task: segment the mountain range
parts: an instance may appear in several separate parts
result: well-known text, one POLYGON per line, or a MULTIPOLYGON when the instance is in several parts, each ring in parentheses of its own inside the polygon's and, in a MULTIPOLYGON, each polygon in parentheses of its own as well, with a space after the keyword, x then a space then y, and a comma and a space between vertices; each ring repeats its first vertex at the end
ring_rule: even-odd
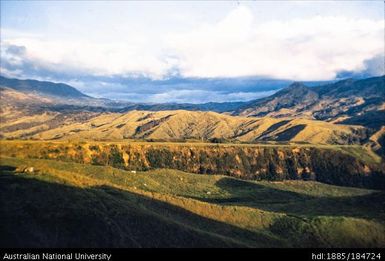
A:
POLYGON ((0 132, 3 138, 62 139, 97 139, 101 140, 122 139, 171 140, 183 140, 187 139, 233 141, 243 142, 286 141, 325 144, 369 144, 379 152, 384 147, 385 105, 385 76, 358 80, 348 79, 329 84, 311 87, 296 82, 268 97, 247 102, 192 104, 140 104, 94 98, 84 94, 69 85, 31 80, 19 80, 0 77, 0 87, 2 104, 1 111, 2 124, 0 132))
POLYGON ((75 88, 67 84, 33 80, 10 79, 0 76, 0 90, 3 101, 12 106, 17 105, 23 107, 27 106, 36 109, 36 108, 47 107, 53 110, 62 109, 66 109, 97 110, 104 111, 107 109, 111 111, 149 110, 149 111, 172 110, 178 110, 180 109, 198 111, 232 112, 245 103, 243 102, 212 102, 199 104, 185 103, 166 103, 152 104, 134 103, 125 101, 102 98, 96 98, 86 95, 75 88))
POLYGON ((264 117, 262 116, 279 117, 297 117, 327 121, 337 123, 353 123, 378 128, 384 123, 385 115, 385 76, 357 80, 349 79, 330 84, 314 87, 309 87, 301 83, 294 83, 271 96, 257 100, 252 101, 239 107, 233 114, 234 115, 264 117), (374 121, 372 119, 379 119, 374 121))
POLYGON ((349 79, 318 86, 308 86, 303 83, 296 82, 270 96, 247 102, 226 102, 218 103, 214 102, 198 104, 176 103, 144 104, 90 97, 73 87, 66 84, 43 81, 10 79, 0 76, 0 88, 2 95, 8 98, 4 100, 15 104, 21 100, 24 105, 36 103, 40 105, 46 104, 53 105, 57 104, 102 107, 123 111, 136 110, 148 110, 152 111, 171 110, 194 110, 224 112, 228 112, 233 115, 261 117, 265 116, 280 117, 295 117, 340 122, 355 117, 361 116, 365 114, 376 114, 376 111, 385 111, 385 76, 368 78, 359 80, 349 79))
POLYGON ((0 138, 1 150, 0 215, 2 219, 0 227, 0 245, 14 247, 283 247, 385 247, 384 205, 385 171, 384 76, 359 80, 346 80, 326 85, 310 86, 304 83, 294 83, 266 98, 238 103, 175 104, 142 104, 91 97, 68 85, 37 81, 0 78, 0 138))
POLYGON ((83 98, 91 98, 75 88, 66 84, 60 83, 56 83, 44 81, 30 80, 25 80, 11 79, 0 76, 0 86, 4 87, 8 87, 14 90, 19 91, 24 93, 55 97, 80 99, 83 98))

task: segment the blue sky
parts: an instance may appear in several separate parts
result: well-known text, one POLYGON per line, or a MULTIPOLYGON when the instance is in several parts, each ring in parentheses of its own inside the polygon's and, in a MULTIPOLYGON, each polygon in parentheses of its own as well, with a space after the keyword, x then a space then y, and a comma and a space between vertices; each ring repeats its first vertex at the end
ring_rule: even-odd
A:
POLYGON ((1 1, 1 73, 7 77, 30 78, 66 82, 91 95, 145 102, 193 102, 249 100, 269 94, 282 87, 282 83, 267 85, 252 79, 285 79, 291 81, 320 81, 333 80, 340 76, 368 75, 384 75, 384 1, 170 1, 5 1, 1 1), (211 85, 213 78, 217 82, 216 86, 211 85), (169 79, 174 79, 171 85, 169 79))

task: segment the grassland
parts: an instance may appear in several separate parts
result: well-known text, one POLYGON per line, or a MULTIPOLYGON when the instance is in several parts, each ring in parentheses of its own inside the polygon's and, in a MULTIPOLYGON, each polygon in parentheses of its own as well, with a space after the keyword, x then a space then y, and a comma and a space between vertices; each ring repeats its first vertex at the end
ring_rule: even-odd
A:
POLYGON ((359 158, 369 164, 379 164, 382 160, 381 156, 373 152, 370 147, 355 144, 349 145, 314 144, 299 142, 280 142, 270 141, 254 143, 247 143, 227 142, 221 143, 203 142, 200 140, 192 140, 168 142, 160 141, 150 141, 134 139, 122 139, 103 141, 96 141, 77 139, 71 139, 70 141, 64 140, 0 140, 0 145, 2 145, 0 152, 7 153, 12 147, 17 148, 21 146, 27 146, 31 144, 35 146, 36 150, 43 147, 55 146, 59 147, 65 145, 83 146, 88 144, 91 145, 131 145, 147 146, 170 147, 176 147, 180 146, 185 147, 219 147, 226 148, 230 147, 253 148, 286 148, 290 149, 301 148, 312 148, 323 149, 341 152, 352 157, 359 158))
POLYGON ((0 228, 0 246, 73 246, 100 247, 104 246, 123 247, 339 247, 385 247, 385 193, 381 191, 328 185, 312 181, 282 181, 278 182, 258 181, 247 181, 220 175, 198 175, 176 170, 164 169, 132 172, 107 166, 99 166, 54 160, 7 157, 2 156, 1 161, 0 190, 1 219, 0 228), (34 171, 30 173, 22 172, 27 167, 33 167, 34 171))
POLYGON ((30 113, 24 117, 3 117, 5 125, 0 127, 0 136, 9 139, 24 139, 53 140, 57 139, 72 140, 95 140, 102 141, 132 139, 138 139, 168 141, 192 139, 203 140, 221 139, 247 143, 270 141, 281 141, 304 142, 315 144, 360 144, 367 139, 367 131, 364 127, 349 125, 339 125, 321 121, 297 118, 282 118, 278 119, 266 117, 261 118, 232 116, 211 112, 177 110, 173 111, 132 111, 125 113, 92 113, 88 112, 83 115, 76 113, 59 114, 50 112, 42 117, 40 112, 36 114, 30 113))
POLYGON ((192 173, 203 174, 221 174, 251 180, 316 180, 330 184, 362 187, 380 189, 385 188, 385 175, 380 157, 374 153, 367 147, 356 145, 318 145, 291 143, 247 144, 222 144, 190 142, 182 143, 176 143, 132 141, 112 141, 108 142, 88 141, 6 141, 1 142, 1 155, 10 157, 27 158, 52 159, 97 165, 111 166, 127 170, 147 170, 163 168, 176 169, 192 173))

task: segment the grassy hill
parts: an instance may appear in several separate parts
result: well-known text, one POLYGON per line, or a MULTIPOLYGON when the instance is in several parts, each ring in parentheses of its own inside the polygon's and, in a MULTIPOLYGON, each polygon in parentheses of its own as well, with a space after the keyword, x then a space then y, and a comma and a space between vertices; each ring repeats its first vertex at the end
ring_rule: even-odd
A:
POLYGON ((385 154, 385 126, 380 129, 380 130, 373 134, 370 138, 371 145, 373 150, 378 154, 383 156, 384 158, 385 154))
POLYGON ((49 160, 25 159, 1 157, 0 196, 2 222, 0 224, 0 246, 35 246, 58 247, 62 246, 113 247, 263 247, 385 247, 385 232, 384 193, 371 190, 333 186, 312 182, 295 181, 273 182, 242 181, 238 179, 217 175, 207 176, 166 169, 134 173, 105 166, 96 166, 49 160), (34 167, 33 173, 21 172, 27 167, 34 167))
POLYGON ((70 114, 44 113, 51 116, 45 121, 41 121, 41 113, 37 115, 35 120, 32 116, 22 118, 12 119, 6 122, 0 129, 1 135, 5 138, 24 138, 50 140, 55 139, 119 140, 128 139, 164 140, 164 141, 193 139, 204 140, 220 139, 242 142, 281 141, 303 142, 317 144, 358 144, 368 139, 368 134, 366 128, 358 126, 338 125, 326 122, 303 119, 284 118, 280 119, 270 118, 249 118, 232 116, 210 112, 188 111, 178 110, 176 111, 161 111, 157 112, 141 111, 133 111, 126 113, 76 113, 70 114), (51 124, 55 122, 62 124, 51 124))
POLYGON ((331 184, 385 189, 385 175, 380 157, 375 154, 368 148, 356 145, 351 146, 296 144, 225 144, 203 143, 130 142, 125 141, 111 142, 79 141, 1 141, 1 155, 22 158, 29 158, 52 159, 97 165, 110 166, 128 170, 145 170, 163 168, 177 169, 198 174, 221 174, 245 179, 262 180, 315 180, 331 184))
MULTIPOLYGON (((300 84, 296 84, 256 103, 238 116, 210 112, 177 110, 161 111, 140 111, 118 108, 119 102, 111 105, 116 109, 105 108, 110 101, 88 97, 66 86, 34 81, 19 81, 0 78, 1 113, 0 140, 0 247, 23 247, 385 247, 385 204, 384 131, 382 119, 383 108, 383 77, 357 81, 345 81, 325 86, 310 88, 300 84), (3 86, 4 80, 15 87, 3 86), (264 117, 245 117, 255 115, 264 117)), ((176 108, 180 105, 154 105, 156 109, 176 108)), ((206 110, 218 104, 208 104, 206 110)))

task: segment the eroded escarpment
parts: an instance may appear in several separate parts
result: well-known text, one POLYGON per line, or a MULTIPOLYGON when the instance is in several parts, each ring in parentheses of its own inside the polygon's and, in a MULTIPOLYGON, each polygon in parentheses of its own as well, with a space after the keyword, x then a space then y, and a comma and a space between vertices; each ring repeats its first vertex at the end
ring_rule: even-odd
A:
POLYGON ((265 180, 282 180, 291 179, 314 180, 330 184, 385 189, 385 175, 383 163, 377 163, 371 160, 365 149, 358 147, 338 147, 289 145, 285 146, 263 145, 244 146, 236 145, 217 145, 158 143, 116 143, 82 142, 4 142, 2 144, 2 156, 53 159, 99 165, 106 165, 129 170, 145 170, 159 168, 171 168, 199 174, 221 174, 244 179, 265 180))

